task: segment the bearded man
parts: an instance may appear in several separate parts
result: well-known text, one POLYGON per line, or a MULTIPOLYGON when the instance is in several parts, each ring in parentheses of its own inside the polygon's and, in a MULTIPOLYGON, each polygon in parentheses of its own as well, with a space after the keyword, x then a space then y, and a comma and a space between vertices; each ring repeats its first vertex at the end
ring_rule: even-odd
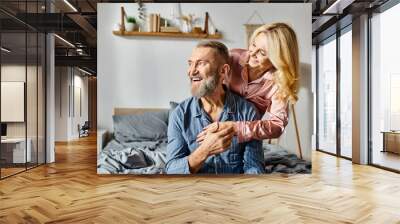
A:
POLYGON ((222 83, 230 71, 228 48, 222 43, 214 41, 200 42, 194 49, 188 63, 188 75, 190 80, 192 96, 179 104, 169 117, 166 174, 193 174, 197 173, 230 174, 259 174, 264 173, 264 159, 261 141, 255 140, 239 143, 233 129, 225 129, 221 131, 209 132, 200 145, 196 140, 197 135, 208 125, 214 122, 233 121, 249 121, 261 119, 256 109, 251 103, 229 91, 222 83))

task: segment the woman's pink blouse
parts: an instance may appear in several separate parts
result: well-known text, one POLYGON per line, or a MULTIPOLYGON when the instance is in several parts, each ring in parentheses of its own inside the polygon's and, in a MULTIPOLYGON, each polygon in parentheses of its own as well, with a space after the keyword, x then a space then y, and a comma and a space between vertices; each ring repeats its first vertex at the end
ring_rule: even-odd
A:
POLYGON ((239 142, 245 142, 254 139, 260 140, 265 139, 278 138, 283 133, 284 129, 288 122, 288 102, 285 100, 278 99, 277 94, 278 87, 273 80, 273 75, 267 71, 261 78, 248 83, 248 64, 249 54, 247 50, 241 49, 234 49, 230 51, 231 63, 231 71, 224 83, 230 88, 228 89, 244 97, 255 105, 259 112, 263 115, 261 120, 253 121, 245 121, 237 122, 238 133, 237 134, 239 142))

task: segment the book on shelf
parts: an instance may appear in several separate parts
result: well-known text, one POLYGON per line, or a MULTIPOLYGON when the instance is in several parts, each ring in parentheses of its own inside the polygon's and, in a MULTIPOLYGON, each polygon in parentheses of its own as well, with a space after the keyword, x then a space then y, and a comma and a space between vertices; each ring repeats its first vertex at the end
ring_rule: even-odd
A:
POLYGON ((157 29, 157 14, 153 14, 153 21, 152 28, 152 32, 158 32, 156 31, 157 29))
POLYGON ((147 23, 147 32, 152 32, 152 29, 151 31, 152 27, 152 21, 153 17, 152 19, 152 14, 148 14, 150 15, 148 16, 146 21, 147 23))
POLYGON ((147 22, 148 32, 164 32, 175 33, 179 33, 181 32, 179 28, 177 27, 172 26, 168 26, 168 20, 164 18, 161 18, 160 14, 156 13, 152 13, 148 15, 147 22))
POLYGON ((147 22, 148 30, 148 32, 160 32, 161 23, 161 19, 160 14, 152 13, 150 14, 149 14, 147 22))
POLYGON ((161 22, 160 24, 161 20, 160 14, 157 14, 157 24, 156 28, 157 26, 157 31, 155 32, 160 32, 161 22))

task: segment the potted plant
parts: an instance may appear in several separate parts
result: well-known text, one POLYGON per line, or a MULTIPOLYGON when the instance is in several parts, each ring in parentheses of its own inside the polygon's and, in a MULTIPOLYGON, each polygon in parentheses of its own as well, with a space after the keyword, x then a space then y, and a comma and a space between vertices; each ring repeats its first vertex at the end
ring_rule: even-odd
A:
POLYGON ((136 21, 135 17, 132 17, 128 16, 127 19, 127 23, 125 25, 126 31, 133 31, 135 29, 136 21))

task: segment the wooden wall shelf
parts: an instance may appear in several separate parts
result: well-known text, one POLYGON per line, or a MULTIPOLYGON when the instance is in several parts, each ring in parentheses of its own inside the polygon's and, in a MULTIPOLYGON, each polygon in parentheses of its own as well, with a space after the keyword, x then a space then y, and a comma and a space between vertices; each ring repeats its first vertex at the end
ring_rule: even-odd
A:
POLYGON ((131 32, 126 31, 120 32, 122 31, 113 31, 114 36, 115 35, 122 36, 146 36, 161 37, 180 38, 184 38, 203 39, 221 39, 222 37, 221 33, 210 35, 211 34, 195 33, 177 33, 157 32, 139 32, 135 31, 131 32))

